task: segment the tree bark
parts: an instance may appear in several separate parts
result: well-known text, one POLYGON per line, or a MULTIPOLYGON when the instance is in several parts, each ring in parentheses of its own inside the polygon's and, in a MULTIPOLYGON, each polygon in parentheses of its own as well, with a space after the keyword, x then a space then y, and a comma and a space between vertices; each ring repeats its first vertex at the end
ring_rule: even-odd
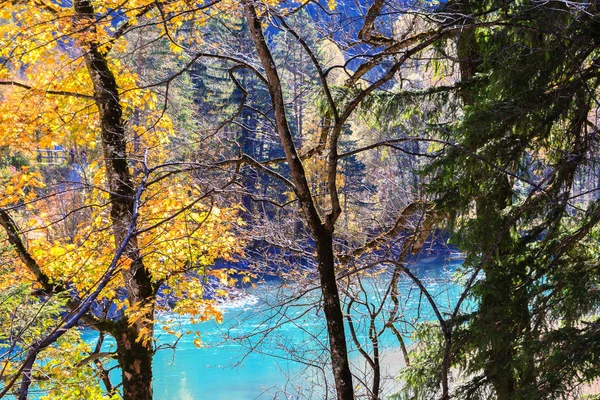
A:
POLYGON ((343 400, 353 399, 354 395, 351 372, 349 367, 347 347, 345 333, 344 320, 335 273, 334 265, 333 238, 331 233, 321 226, 320 231, 315 233, 318 263, 318 270, 320 278, 321 289, 323 297, 323 307, 327 322, 332 365, 338 400, 343 400))
MULTIPOLYGON (((109 66, 105 54, 91 41, 83 48, 85 64, 94 87, 94 98, 100 114, 102 145, 111 203, 111 217, 115 243, 118 247, 125 239, 132 221, 134 210, 135 189, 127 158, 126 143, 126 135, 122 116, 123 112, 115 76, 109 66)), ((146 268, 140 255, 137 239, 134 235, 129 241, 124 253, 132 262, 130 268, 123 270, 123 278, 126 286, 129 306, 137 305, 144 315, 138 315, 134 323, 129 326, 126 319, 119 321, 128 327, 119 330, 116 335, 119 363, 122 370, 123 392, 124 400, 152 400, 152 341, 139 340, 141 331, 151 337, 153 332, 154 302, 154 291, 150 273, 146 268)), ((89 23, 89 30, 93 32, 95 18, 93 6, 89 0, 76 0, 73 4, 76 17, 80 22, 89 23)))
MULTIPOLYGON (((481 62, 481 56, 477 48, 476 33, 474 29, 466 29, 459 35, 457 46, 457 54, 460 73, 460 78, 461 82, 467 82, 474 77, 481 62)), ((458 15, 470 15, 472 10, 470 0, 457 1, 454 5, 457 9, 458 15)), ((468 86, 461 88, 459 93, 465 105, 471 105, 473 102, 473 95, 472 90, 468 86)))
POLYGON ((335 259, 333 247, 333 223, 329 224, 324 223, 317 209, 309 186, 304 168, 295 146, 286 113, 286 108, 280 78, 273 58, 263 33, 260 19, 251 0, 243 0, 244 13, 248 23, 251 36, 266 74, 267 84, 273 107, 277 131, 286 156, 286 160, 291 172, 294 190, 316 243, 318 270, 323 298, 323 308, 326 317, 332 366, 338 400, 354 400, 354 391, 352 381, 352 376, 349 365, 344 323, 335 271, 335 259))
POLYGON ((138 331, 134 326, 130 327, 127 326, 127 321, 123 321, 122 326, 115 334, 115 338, 117 347, 117 359, 122 371, 123 398, 128 400, 147 399, 152 399, 153 394, 152 387, 152 359, 153 353, 140 341, 135 341, 138 335, 138 331))

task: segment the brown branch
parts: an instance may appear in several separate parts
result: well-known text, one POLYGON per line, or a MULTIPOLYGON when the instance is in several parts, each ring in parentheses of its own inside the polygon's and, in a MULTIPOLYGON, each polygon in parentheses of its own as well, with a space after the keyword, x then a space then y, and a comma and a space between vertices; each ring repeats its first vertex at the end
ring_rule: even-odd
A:
MULTIPOLYGON (((107 54, 113 49, 114 43, 127 33, 132 26, 131 24, 131 20, 128 20, 119 26, 113 36, 110 38, 109 43, 104 51, 107 54)), ((152 2, 141 9, 135 16, 136 19, 142 17, 150 11, 156 6, 157 6, 157 2, 152 2)))
POLYGON ((394 265, 398 268, 410 278, 418 287, 420 291, 426 298, 431 307, 432 307, 445 338, 451 337, 452 333, 452 326, 448 324, 442 315, 432 295, 426 288, 421 280, 413 274, 411 270, 405 266, 403 262, 399 262, 395 260, 389 259, 377 261, 381 264, 388 263, 394 265))
MULTIPOLYGON (((418 212, 422 211, 429 214, 432 210, 432 206, 430 203, 418 200, 408 204, 401 212, 392 228, 373 239, 367 242, 362 246, 356 249, 350 254, 343 255, 339 257, 341 263, 345 264, 349 262, 351 258, 356 258, 369 251, 375 248, 389 240, 397 236, 402 232, 407 230, 408 228, 409 219, 418 212)), ((418 247, 422 246, 422 240, 416 243, 418 247)), ((423 229, 422 232, 427 231, 427 229, 423 229)))
POLYGON ((363 26, 358 34, 358 38, 363 41, 367 43, 377 45, 381 45, 390 44, 394 40, 391 38, 381 35, 374 33, 374 24, 377 17, 380 13, 385 3, 385 0, 375 0, 373 4, 369 7, 363 26))
POLYGON ((334 120, 338 121, 339 114, 328 83, 327 80, 326 75, 317 57, 308 44, 298 33, 289 26, 283 17, 277 16, 283 26, 301 45, 310 58, 317 71, 319 78, 327 99, 329 106, 331 109, 333 114, 334 120))
POLYGON ((19 257, 31 273, 33 273, 39 283, 47 294, 58 292, 64 289, 59 285, 53 284, 49 277, 42 269, 36 261, 27 250, 19 234, 19 230, 11 216, 3 208, 0 212, 0 224, 4 229, 7 234, 9 242, 15 249, 19 257))
POLYGON ((251 0, 244 0, 244 9, 254 43, 265 72, 265 76, 273 105, 277 131, 286 155, 286 161, 290 168, 296 194, 305 213, 307 219, 312 229, 317 231, 323 228, 321 218, 314 202, 304 167, 299 157, 287 119, 283 92, 279 74, 275 66, 275 62, 262 31, 262 23, 251 0))
POLYGON ((326 215, 325 224, 328 229, 333 232, 335 224, 342 211, 339 196, 337 183, 338 165, 338 143, 343 125, 338 118, 329 136, 327 142, 327 185, 330 199, 331 211, 326 215))
POLYGON ((103 358, 114 358, 116 354, 115 352, 96 352, 87 357, 80 361, 74 366, 77 367, 81 367, 91 362, 94 362, 103 358))
POLYGON ((64 91, 37 89, 31 86, 15 81, 11 81, 1 80, 0 85, 7 86, 13 86, 23 88, 29 90, 39 90, 47 94, 52 95, 67 96, 81 98, 88 100, 94 100, 94 96, 74 92, 64 91))
MULTIPOLYGON (((15 249, 20 259, 29 271, 33 273, 45 294, 53 294, 66 291, 62 284, 52 282, 51 278, 45 273, 37 262, 27 250, 25 245, 19 234, 19 230, 16 224, 10 215, 6 210, 0 210, 0 224, 4 229, 7 234, 9 242, 15 249)), ((85 324, 99 331, 113 333, 114 326, 114 322, 106 319, 101 319, 97 318, 92 315, 85 315, 80 319, 85 324)), ((80 306, 80 302, 75 298, 70 298, 67 302, 67 307, 72 310, 76 310, 80 306)))
POLYGON ((290 180, 286 178, 282 175, 275 171, 269 168, 262 163, 257 161, 248 155, 244 154, 237 159, 227 160, 218 162, 213 165, 217 166, 236 165, 246 164, 254 167, 279 181, 283 183, 295 191, 295 185, 290 180))
POLYGON ((468 25, 460 25, 447 28, 441 27, 437 29, 419 33, 399 41, 389 46, 381 52, 373 56, 370 60, 363 63, 349 79, 347 83, 348 86, 355 84, 369 71, 379 64, 385 58, 397 54, 405 49, 405 54, 402 59, 406 59, 408 54, 413 54, 424 49, 423 44, 426 42, 427 46, 437 40, 449 37, 465 30, 497 25, 501 23, 501 19, 489 22, 475 23, 468 25), (408 49, 412 46, 416 46, 411 49, 408 49), (418 51, 413 50, 418 48, 418 51))

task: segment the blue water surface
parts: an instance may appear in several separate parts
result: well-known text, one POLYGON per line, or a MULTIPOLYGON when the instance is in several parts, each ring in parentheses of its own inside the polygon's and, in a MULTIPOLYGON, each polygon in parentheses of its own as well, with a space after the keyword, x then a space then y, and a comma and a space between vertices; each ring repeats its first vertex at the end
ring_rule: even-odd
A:
MULTIPOLYGON (((242 291, 240 295, 222 304, 224 321, 221 325, 213 321, 193 324, 188 317, 165 314, 158 315, 159 324, 156 329, 157 343, 160 349, 155 355, 153 366, 155 400, 240 400, 263 399, 324 399, 324 386, 332 390, 332 382, 328 366, 327 339, 325 317, 317 305, 320 301, 320 290, 309 282, 293 282, 271 281, 257 284, 242 291), (162 328, 184 334, 179 339, 162 328), (296 300, 289 301, 290 295, 298 296, 296 300)), ((461 260, 449 260, 442 257, 422 258, 409 267, 434 297, 442 312, 451 312, 463 287, 452 278, 461 260)), ((414 283, 403 275, 399 283, 399 295, 404 323, 397 324, 409 346, 412 342, 411 334, 416 323, 436 320, 433 311, 414 283)), ((374 305, 378 304, 390 277, 389 271, 362 280, 365 291, 360 298, 374 305)), ((365 310, 359 306, 354 308, 352 315, 358 337, 367 351, 371 351, 366 339, 368 328, 366 316, 362 315, 365 310)), ((399 343, 393 334, 387 333, 381 337, 380 352, 392 351, 398 353, 399 343)), ((351 363, 355 371, 365 365, 353 343, 349 339, 351 363)), ((116 368, 110 373, 113 384, 120 383, 120 371, 116 368)), ((97 336, 96 332, 86 331, 83 336, 94 345, 97 336)), ((106 340, 103 351, 115 351, 114 342, 106 340)), ((380 328, 385 321, 381 319, 376 327, 380 328)), ((397 371, 391 370, 392 379, 397 371)), ((356 286, 347 289, 356 290, 356 286)))
MULTIPOLYGON (((154 389, 156 399, 228 400, 290 398, 322 398, 322 389, 312 387, 324 382, 318 369, 307 367, 303 362, 325 366, 329 358, 323 346, 326 342, 326 328, 324 316, 321 310, 308 306, 319 299, 320 292, 315 290, 284 308, 278 307, 281 295, 288 295, 299 289, 290 285, 282 287, 280 281, 260 284, 248 291, 248 295, 225 305, 224 324, 218 324, 212 321, 199 324, 191 324, 187 318, 179 317, 177 329, 182 332, 189 331, 199 331, 204 347, 198 348, 194 343, 195 334, 183 336, 174 350, 162 350, 157 353, 154 362, 154 389)), ((436 259, 423 259, 411 268, 425 284, 441 306, 443 312, 453 307, 461 291, 461 286, 452 280, 452 276, 460 262, 436 259)), ((410 331, 414 322, 434 320, 435 316, 423 296, 419 295, 417 287, 408 278, 402 277, 400 284, 400 294, 403 304, 407 344, 411 344, 410 331)), ((364 284, 374 305, 385 288, 383 283, 388 281, 389 275, 383 274, 378 277, 367 279, 364 284)), ((398 348, 398 343, 392 334, 382 336, 382 348, 398 348)), ((362 341, 366 330, 356 315, 354 319, 362 341)), ((173 340, 173 336, 159 336, 159 343, 173 340)), ((359 357, 354 346, 350 346, 354 359, 359 357)))

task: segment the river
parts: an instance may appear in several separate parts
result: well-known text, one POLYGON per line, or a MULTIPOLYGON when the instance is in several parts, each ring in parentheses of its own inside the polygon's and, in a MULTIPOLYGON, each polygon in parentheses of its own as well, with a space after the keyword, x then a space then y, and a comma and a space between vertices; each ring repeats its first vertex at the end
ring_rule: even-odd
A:
MULTIPOLYGON (((300 392, 304 397, 319 399, 322 395, 317 385, 322 384, 323 378, 318 369, 307 367, 301 362, 315 362, 320 366, 327 364, 327 356, 321 344, 326 338, 324 317, 319 310, 306 306, 319 295, 316 291, 289 306, 284 315, 280 308, 272 308, 278 301, 277 293, 283 290, 276 281, 262 284, 251 290, 246 297, 225 306, 224 323, 207 322, 200 324, 190 324, 187 319, 180 319, 181 331, 200 331, 203 347, 198 349, 194 342, 195 335, 183 336, 175 350, 162 350, 156 354, 154 366, 156 399, 162 400, 179 399, 209 400, 282 399, 292 398, 300 392), (262 333, 268 330, 270 334, 265 338, 262 333)), ((443 309, 453 306, 460 291, 460 286, 452 282, 452 276, 460 262, 436 258, 422 260, 411 268, 434 296, 443 309)), ((433 320, 432 310, 409 279, 404 277, 400 282, 400 291, 404 305, 404 318, 410 322, 433 320)), ((384 274, 365 283, 372 301, 376 302, 383 287, 379 284, 388 277, 384 274)), ((382 337, 382 346, 394 354, 398 354, 398 343, 390 334, 382 337)), ((355 346, 351 346, 351 358, 356 368, 361 365, 355 346)), ((407 323, 406 332, 411 329, 407 323)), ((397 363, 387 363, 388 367, 397 363)))
MULTIPOLYGON (((327 336, 324 316, 318 307, 309 306, 318 302, 319 292, 317 288, 283 307, 278 306, 281 299, 305 286, 294 284, 284 285, 277 280, 258 284, 244 291, 244 295, 222 305, 224 322, 220 324, 215 322, 191 323, 189 318, 161 313, 156 333, 159 350, 154 357, 154 391, 156 400, 236 400, 271 399, 323 399, 323 386, 332 387, 331 377, 326 367, 328 356, 324 346, 327 336), (177 338, 161 329, 166 325, 171 329, 184 334, 173 348, 168 348, 177 338)), ((451 278, 462 261, 433 258, 423 258, 411 265, 411 269, 433 295, 443 312, 453 306, 460 292, 460 286, 451 278)), ((406 334, 407 345, 411 344, 410 332, 414 323, 434 320, 434 315, 426 300, 408 277, 402 277, 399 283, 399 292, 406 322, 401 328, 406 334)), ((402 365, 398 342, 392 334, 386 334, 381 337, 380 350, 387 355, 383 361, 385 379, 382 386, 391 394, 397 386, 395 378, 398 369, 402 365)), ((381 285, 390 279, 386 272, 376 277, 365 279, 364 283, 369 301, 376 305, 385 288, 381 285)), ((350 344, 351 364, 356 371, 365 365, 354 345, 350 344)), ((354 320, 361 340, 365 338, 364 321, 355 313, 354 320)), ((113 383, 120 382, 119 369, 110 372, 113 383)), ((95 333, 85 332, 84 336, 93 344, 95 333)), ((104 351, 114 350, 114 344, 107 340, 104 351)))

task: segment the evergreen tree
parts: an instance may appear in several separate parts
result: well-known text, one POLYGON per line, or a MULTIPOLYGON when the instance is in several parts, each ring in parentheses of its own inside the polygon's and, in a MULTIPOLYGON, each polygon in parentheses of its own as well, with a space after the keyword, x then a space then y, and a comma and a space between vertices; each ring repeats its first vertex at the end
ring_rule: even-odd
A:
POLYGON ((464 117, 441 134, 450 144, 428 170, 432 179, 430 190, 438 196, 438 208, 453 215, 454 241, 469 254, 464 267, 469 273, 482 271, 469 294, 479 305, 477 311, 454 323, 452 362, 465 368, 471 379, 459 391, 465 398, 554 399, 568 396, 575 386, 599 375, 600 351, 597 311, 599 306, 598 286, 600 202, 582 200, 583 187, 577 184, 577 176, 595 174, 592 163, 598 148, 598 89, 600 21, 596 2, 512 2, 450 2, 448 12, 463 15, 466 3, 472 14, 496 9, 493 14, 507 20, 502 27, 481 27, 459 45, 458 56, 463 56, 461 72, 469 89, 462 92, 464 117))

